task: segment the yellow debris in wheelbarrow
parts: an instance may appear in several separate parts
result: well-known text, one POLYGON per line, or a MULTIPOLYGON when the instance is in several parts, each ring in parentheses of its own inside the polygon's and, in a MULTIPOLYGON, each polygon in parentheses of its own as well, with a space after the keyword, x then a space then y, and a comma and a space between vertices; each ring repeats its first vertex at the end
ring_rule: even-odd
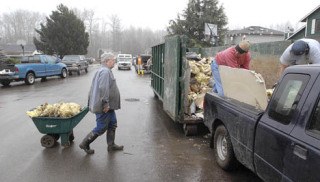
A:
POLYGON ((27 111, 26 114, 30 117, 59 117, 64 118, 71 117, 81 112, 81 107, 79 104, 75 103, 67 103, 59 102, 61 103, 50 104, 46 103, 37 107, 33 110, 31 111, 27 111))

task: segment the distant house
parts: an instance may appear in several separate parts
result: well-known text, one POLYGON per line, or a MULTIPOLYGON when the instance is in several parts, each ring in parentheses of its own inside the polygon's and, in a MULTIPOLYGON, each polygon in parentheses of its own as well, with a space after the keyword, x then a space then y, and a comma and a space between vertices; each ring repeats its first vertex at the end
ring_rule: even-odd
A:
POLYGON ((36 49, 36 47, 32 44, 28 44, 24 46, 24 51, 23 50, 21 46, 16 44, 4 44, 0 45, 0 47, 2 50, 4 54, 9 55, 23 55, 24 52, 24 54, 25 55, 31 55, 36 49))
POLYGON ((276 30, 266 28, 258 26, 252 26, 239 30, 232 30, 228 32, 225 38, 225 44, 228 45, 234 45, 238 43, 242 40, 244 39, 248 40, 252 43, 271 42, 284 40, 284 32, 276 30))
POLYGON ((299 22, 305 22, 306 24, 295 32, 290 36, 286 39, 289 40, 296 40, 302 38, 311 38, 320 41, 320 5, 317 7, 312 11, 300 20, 299 22))

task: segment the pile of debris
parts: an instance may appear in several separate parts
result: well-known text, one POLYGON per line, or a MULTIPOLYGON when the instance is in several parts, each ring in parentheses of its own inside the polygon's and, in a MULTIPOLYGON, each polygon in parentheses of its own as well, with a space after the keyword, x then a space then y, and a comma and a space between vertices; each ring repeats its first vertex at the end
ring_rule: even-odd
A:
POLYGON ((200 58, 200 55, 197 56, 192 58, 188 57, 187 58, 190 68, 190 79, 188 97, 188 115, 196 115, 200 117, 202 117, 203 109, 203 102, 205 94, 209 91, 212 90, 212 79, 211 66, 210 68, 211 63, 211 59, 209 58, 200 58))
POLYGON ((81 112, 81 107, 79 104, 75 103, 67 103, 59 102, 61 103, 50 104, 46 103, 35 108, 34 110, 26 112, 29 117, 55 117, 66 118, 71 117, 81 112))

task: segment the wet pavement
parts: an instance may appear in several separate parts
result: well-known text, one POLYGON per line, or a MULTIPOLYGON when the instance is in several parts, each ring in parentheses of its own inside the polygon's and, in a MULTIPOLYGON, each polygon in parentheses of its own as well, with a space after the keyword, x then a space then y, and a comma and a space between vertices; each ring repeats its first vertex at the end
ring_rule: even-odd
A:
POLYGON ((118 127, 116 133, 116 143, 124 145, 124 151, 108 153, 105 134, 96 139, 90 146, 96 151, 94 155, 86 155, 78 146, 82 139, 95 125, 95 116, 89 112, 74 129, 75 141, 67 148, 60 146, 60 140, 54 148, 43 148, 40 143, 40 139, 43 135, 37 129, 30 118, 24 112, 44 103, 69 102, 75 102, 85 106, 92 77, 99 65, 91 65, 88 74, 83 72, 80 76, 74 75, 65 79, 55 78, 48 78, 46 82, 40 82, 40 78, 34 85, 28 86, 22 82, 12 83, 10 87, 0 87, 0 135, 1 139, 0 156, 0 181, 10 182, 15 181, 111 181, 119 182, 136 181, 248 181, 260 181, 258 177, 244 167, 234 172, 226 172, 219 168, 214 161, 213 152, 209 145, 209 140, 205 136, 207 131, 203 126, 199 136, 185 137, 181 125, 174 123, 162 109, 161 102, 155 98, 151 88, 149 75, 138 75, 132 70, 113 70, 121 95, 121 110, 116 111, 118 122, 118 127))

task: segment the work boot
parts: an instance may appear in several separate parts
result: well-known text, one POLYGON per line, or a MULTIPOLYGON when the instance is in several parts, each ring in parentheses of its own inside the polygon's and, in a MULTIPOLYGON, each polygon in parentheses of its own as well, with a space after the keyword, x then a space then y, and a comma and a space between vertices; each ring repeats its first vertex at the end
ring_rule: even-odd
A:
POLYGON ((107 137, 108 151, 114 151, 123 150, 124 146, 120 146, 115 144, 114 142, 115 138, 115 130, 113 129, 111 129, 107 131, 107 137))
POLYGON ((89 148, 91 147, 89 146, 90 144, 91 143, 100 135, 96 134, 95 134, 91 131, 83 140, 80 144, 79 147, 84 150, 87 154, 93 154, 94 152, 94 150, 89 148))

